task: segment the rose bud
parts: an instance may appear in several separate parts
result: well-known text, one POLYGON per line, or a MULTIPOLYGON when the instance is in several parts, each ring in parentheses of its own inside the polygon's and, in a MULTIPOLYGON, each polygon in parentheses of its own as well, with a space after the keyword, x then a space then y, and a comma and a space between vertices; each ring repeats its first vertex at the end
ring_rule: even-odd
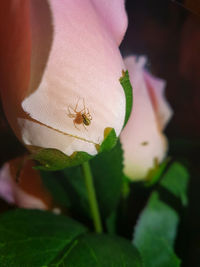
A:
POLYGON ((125 59, 125 63, 129 71, 130 79, 133 89, 133 108, 128 122, 121 134, 120 140, 121 140, 124 151, 124 174, 133 180, 138 180, 147 178, 150 170, 155 167, 165 158, 167 150, 167 140, 163 133, 164 129, 172 115, 172 111, 164 96, 165 81, 164 81, 153 76, 144 69, 146 58, 142 57, 137 58, 133 56, 130 56, 125 59))
POLYGON ((104 139, 105 129, 110 128, 114 129, 117 136, 119 135, 123 126, 125 115, 125 97, 123 89, 119 81, 122 71, 125 67, 118 47, 123 39, 127 25, 127 18, 123 0, 115 0, 109 1, 101 0, 78 0, 74 1, 68 0, 50 0, 46 1, 36 0, 9 0, 0 2, 1 12, 0 16, 1 24, 0 33, 2 38, 0 45, 0 88, 4 109, 9 122, 19 139, 26 145, 29 150, 34 151, 39 148, 49 148, 56 149, 69 156, 78 151, 86 152, 91 155, 96 155, 98 147, 104 139))
POLYGON ((10 161, 4 164, 0 170, 0 197, 9 203, 17 206, 22 208, 37 209, 57 211, 60 210, 56 206, 50 194, 44 186, 41 179, 40 174, 38 170, 33 169, 35 163, 31 160, 29 160, 25 157, 21 157, 10 161))

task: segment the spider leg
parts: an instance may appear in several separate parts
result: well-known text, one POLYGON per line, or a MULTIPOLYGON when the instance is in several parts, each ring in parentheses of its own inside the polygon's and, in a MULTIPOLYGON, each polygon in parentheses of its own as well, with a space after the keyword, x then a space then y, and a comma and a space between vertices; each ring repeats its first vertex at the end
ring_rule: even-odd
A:
POLYGON ((80 131, 81 130, 77 127, 75 121, 74 123, 74 119, 73 122, 76 129, 80 131))
POLYGON ((92 120, 92 117, 90 113, 88 108, 86 108, 85 113, 90 120, 92 120))
POLYGON ((77 116, 74 114, 67 114, 69 118, 75 118, 77 116))
POLYGON ((85 102, 84 98, 82 98, 83 102, 83 106, 84 108, 79 112, 81 112, 86 113, 86 109, 87 110, 85 106, 85 102), (83 112, 83 111, 84 111, 85 112, 83 112))
POLYGON ((75 113, 78 113, 70 106, 68 106, 68 110, 69 114, 76 115, 71 113, 73 112, 71 112, 70 109, 75 113))
POLYGON ((92 117, 90 113, 86 114, 89 116, 87 116, 91 121, 92 119, 92 117))
POLYGON ((88 108, 86 108, 85 103, 84 97, 83 99, 83 104, 84 108, 79 112, 86 114, 90 117, 91 117, 92 120, 92 116, 91 116, 88 108))
POLYGON ((86 110, 85 103, 85 99, 83 97, 83 104, 84 110, 86 110))
POLYGON ((87 112, 88 115, 91 116, 90 112, 88 108, 86 108, 87 112))
POLYGON ((88 114, 89 114, 89 112, 88 108, 85 108, 85 113, 88 114))
POLYGON ((88 130, 83 122, 82 124, 84 127, 87 132, 88 130))
POLYGON ((76 104, 74 111, 75 113, 78 112, 77 109, 80 99, 81 98, 79 98, 76 104))

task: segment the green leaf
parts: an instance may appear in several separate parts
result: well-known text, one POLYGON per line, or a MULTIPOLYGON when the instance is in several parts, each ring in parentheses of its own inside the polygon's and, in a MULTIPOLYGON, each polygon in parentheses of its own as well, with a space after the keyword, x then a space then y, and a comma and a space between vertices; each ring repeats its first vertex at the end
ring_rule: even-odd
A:
POLYGON ((128 241, 122 238, 105 235, 88 234, 82 236, 74 241, 71 246, 59 261, 55 262, 52 262, 51 267, 65 266, 70 267, 106 267, 142 267, 143 265, 139 254, 136 248, 128 241))
POLYGON ((72 213, 83 215, 83 216, 91 218, 87 192, 83 176, 81 166, 75 166, 77 167, 68 168, 64 170, 59 172, 57 178, 60 182, 69 198, 71 205, 71 209, 72 213))
MULTIPOLYGON (((98 202, 100 209, 101 215, 106 218, 112 211, 116 209, 120 199, 123 177, 122 171, 123 167, 122 160, 123 162, 123 154, 119 140, 117 144, 110 152, 103 152, 99 154, 90 161, 98 202)), ((62 179, 62 183, 69 197, 72 204, 72 209, 78 212, 87 216, 88 217, 90 211, 89 208, 87 192, 81 170, 80 166, 69 168, 64 170, 60 172, 62 177, 57 178, 62 179)))
MULTIPOLYGON (((117 145, 113 149, 108 152, 103 152, 99 154, 90 161, 98 202, 100 209, 101 214, 103 218, 108 216, 116 209, 119 202, 122 190, 123 184, 123 163, 123 153, 119 139, 117 145)), ((72 213, 78 215, 91 218, 90 213, 88 198, 87 192, 82 172, 81 166, 74 166, 76 167, 67 168, 61 171, 53 173, 41 171, 42 179, 44 184, 52 195, 57 204, 65 207, 69 207, 72 213)))
POLYGON ((169 162, 169 158, 168 158, 159 165, 155 164, 157 165, 151 169, 150 170, 148 173, 146 180, 147 178, 147 181, 145 182, 145 186, 149 187, 155 185, 160 179, 166 169, 167 166, 169 162))
POLYGON ((106 128, 104 132, 104 140, 98 150, 98 152, 108 151, 112 149, 116 144, 118 139, 116 135, 115 130, 112 128, 106 128))
POLYGON ((59 179, 59 176, 55 175, 58 173, 46 171, 40 171, 41 178, 44 185, 50 193, 53 198, 55 203, 60 206, 67 208, 70 206, 70 200, 62 183, 61 179, 59 179))
POLYGON ((31 266, 38 267, 45 266, 58 267, 62 266, 75 267, 91 267, 95 266, 104 267, 110 266, 117 267, 142 267, 141 258, 136 248, 128 241, 122 238, 109 236, 110 235, 85 234, 86 230, 82 225, 67 217, 53 214, 48 212, 33 210, 27 210, 20 209, 8 212, 0 217, 0 266, 5 267, 12 267, 31 266))
POLYGON ((101 212, 102 215, 106 217, 113 211, 115 210, 119 202, 121 194, 122 189, 123 175, 123 152, 119 140, 117 144, 110 152, 104 152, 98 155, 90 161, 91 165, 97 197, 101 212))
POLYGON ((123 69, 122 74, 122 76, 119 80, 124 90, 126 101, 126 110, 125 119, 123 127, 125 127, 126 124, 130 116, 132 108, 133 100, 133 91, 131 83, 130 84, 129 74, 127 70, 125 72, 123 69))
MULTIPOLYGON (((123 154, 120 142, 118 142, 116 146, 110 151, 101 153, 91 160, 90 163, 94 181, 98 202, 102 216, 106 217, 116 208, 120 198, 121 192, 122 183, 123 175, 122 171, 123 167, 122 163, 123 159, 123 154)), ((65 175, 62 179, 66 179, 67 183, 66 189, 74 208, 88 215, 89 211, 88 197, 83 177, 82 176, 82 172, 80 167, 76 167, 74 168, 68 168, 61 172, 65 175)))
POLYGON ((70 156, 65 155, 64 153, 56 149, 41 149, 32 155, 33 159, 39 162, 40 165, 38 165, 34 168, 36 169, 50 171, 60 170, 69 167, 75 166, 80 164, 91 159, 93 156, 90 155, 85 152, 75 152, 70 156))
POLYGON ((159 236, 155 234, 154 235, 146 233, 145 240, 145 245, 136 246, 141 253, 145 267, 179 267, 181 262, 179 258, 174 253, 172 248, 167 244, 166 240, 159 236))
POLYGON ((175 267, 180 265, 180 261, 174 253, 172 247, 173 249, 174 240, 176 236, 176 232, 179 219, 178 214, 170 207, 159 199, 159 195, 157 192, 153 192, 148 202, 139 219, 135 228, 134 237, 133 243, 134 243, 140 252, 144 261, 144 266, 147 267, 175 267))
POLYGON ((70 213, 74 215, 78 215, 85 216, 90 218, 90 211, 87 192, 82 172, 81 166, 76 166, 74 167, 68 168, 61 171, 55 172, 49 172, 41 171, 42 177, 43 182, 50 192, 57 203, 61 205, 70 209, 70 213))
POLYGON ((113 211, 107 218, 105 222, 106 224, 106 228, 108 233, 114 235, 116 234, 117 230, 117 224, 116 226, 117 220, 117 211, 113 211))
POLYGON ((160 185, 166 189, 178 198, 180 198, 182 205, 187 205, 188 201, 187 196, 187 189, 189 178, 189 174, 186 168, 178 162, 174 162, 170 167, 160 182, 160 185))
POLYGON ((19 209, 17 210, 8 212, 1 216, 0 217, 0 266, 5 267, 9 266, 10 267, 32 266, 36 267, 47 266, 52 261, 65 251, 67 251, 67 247, 80 235, 87 231, 81 224, 67 217, 53 214, 48 212, 33 210, 27 210, 19 209))

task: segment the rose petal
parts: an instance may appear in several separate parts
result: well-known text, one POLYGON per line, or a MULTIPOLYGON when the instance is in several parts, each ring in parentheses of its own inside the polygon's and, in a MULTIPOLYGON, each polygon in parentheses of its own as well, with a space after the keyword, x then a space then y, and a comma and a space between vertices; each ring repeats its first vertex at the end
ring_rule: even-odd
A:
POLYGON ((7 163, 1 168, 0 173, 0 197, 9 203, 14 203, 13 186, 13 185, 10 173, 9 164, 7 163))
POLYGON ((133 108, 130 118, 125 128, 122 132, 120 137, 124 150, 124 164, 125 166, 124 171, 126 175, 132 179, 136 180, 145 178, 150 168, 154 168, 155 164, 163 160, 167 149, 167 142, 165 137, 160 130, 155 110, 149 93, 149 89, 146 83, 146 80, 144 76, 144 71, 145 57, 140 57, 137 61, 137 57, 130 56, 125 59, 125 63, 129 71, 131 83, 133 87, 133 93, 134 97, 133 108))
MULTIPOLYGON (((115 129, 118 136, 123 126, 125 114, 125 96, 119 81, 124 65, 116 41, 121 39, 125 23, 117 34, 115 26, 118 7, 122 22, 126 18, 122 0, 107 6, 104 1, 101 7, 91 0, 63 1, 51 0, 47 1, 34 0, 30 2, 30 14, 27 5, 26 16, 30 15, 31 31, 31 55, 30 50, 30 40, 26 41, 26 32, 30 33, 30 28, 23 26, 27 19, 19 24, 20 11, 13 9, 14 15, 18 24, 17 29, 22 37, 17 54, 22 60, 17 61, 20 78, 18 84, 12 75, 16 68, 9 69, 10 79, 4 78, 4 87, 2 95, 7 116, 15 131, 25 144, 29 145, 23 137, 31 134, 33 123, 26 123, 26 128, 21 128, 20 119, 31 121, 30 116, 35 123, 45 125, 57 133, 63 133, 74 137, 75 147, 79 148, 80 139, 85 141, 84 151, 90 153, 91 149, 89 144, 94 144, 93 152, 96 144, 103 142, 105 128, 110 127, 115 129), (91 123, 87 128, 84 124, 75 125, 69 113, 77 114, 73 109, 79 111, 86 107, 86 112, 90 113, 92 117, 91 123), (114 14, 110 13, 109 27, 105 27, 105 21, 103 21, 103 5, 111 12, 112 7, 114 14), (22 50, 27 43, 24 56, 22 50), (26 82, 22 80, 25 72, 26 82), (29 77, 30 71, 29 66, 31 66, 31 77, 29 77), (23 62, 25 67, 20 68, 23 62), (30 82, 28 87, 27 80, 30 82)), ((74 151, 70 148, 72 141, 68 138, 60 151, 74 151)), ((33 137, 31 146, 37 145, 33 137)), ((47 143, 43 142, 42 147, 47 147, 47 143)), ((6 43, 10 43, 10 39, 6 38, 6 43)), ((2 67, 2 73, 6 71, 2 67)), ((51 140, 47 140, 48 145, 51 140)), ((53 146, 57 146, 55 141, 53 146)))
MULTIPOLYGON (((123 123, 125 112, 125 102, 123 90, 119 82, 119 78, 124 67, 121 56, 117 47, 110 37, 110 35, 100 23, 100 21, 92 6, 90 1, 67 1, 63 2, 57 1, 50 1, 54 31, 53 41, 46 68, 40 85, 35 92, 25 98, 22 104, 24 110, 34 119, 55 129, 74 136, 85 139, 97 144, 102 142, 104 135, 104 128, 111 127, 115 129, 118 135, 123 123), (82 125, 75 127, 72 119, 68 115, 69 111, 67 107, 71 107, 69 112, 76 114, 73 111, 78 103, 77 110, 79 111, 84 108, 84 100, 86 107, 92 116, 92 121, 87 132, 82 125)), ((32 1, 32 5, 36 8, 41 7, 35 5, 35 1, 32 1)), ((34 35, 33 37, 33 48, 34 46, 34 35)), ((35 16, 34 20, 38 20, 35 16)), ((34 13, 39 15, 39 12, 34 13)))
POLYGON ((33 169, 34 162, 25 158, 26 157, 21 157, 4 164, 0 171, 0 196, 8 202, 24 208, 50 209, 54 208, 53 207, 53 202, 52 198, 48 192, 44 187, 42 183, 40 175, 38 171, 33 169))
POLYGON ((15 189, 15 205, 19 206, 18 207, 30 209, 37 209, 46 210, 48 209, 44 202, 42 200, 35 197, 26 193, 25 191, 21 190, 21 188, 17 187, 15 189))
POLYGON ((144 71, 144 76, 149 92, 151 99, 160 127, 161 130, 165 130, 164 129, 167 125, 167 124, 170 120, 173 114, 172 108, 166 100, 164 93, 165 85, 166 87, 166 82, 163 80, 155 77, 146 71, 144 71))
MULTIPOLYGON (((45 143, 45 148, 52 148, 57 149, 61 151, 67 155, 71 155, 74 151, 85 151, 86 141, 78 138, 74 138, 73 136, 67 135, 63 133, 60 133, 49 128, 44 125, 41 125, 32 121, 23 119, 19 119, 19 125, 24 128, 23 129, 23 135, 22 137, 24 141, 27 146, 32 146, 32 144, 37 147, 43 147, 45 143)), ((95 144, 91 142, 87 142, 87 152, 91 155, 95 155, 96 151, 95 144)))
POLYGON ((96 8, 97 8, 97 12, 102 16, 102 20, 105 22, 105 26, 110 28, 110 33, 111 31, 112 36, 114 36, 118 45, 120 45, 126 31, 128 23, 127 15, 125 11, 125 5, 124 0, 93 0, 93 2, 96 8))

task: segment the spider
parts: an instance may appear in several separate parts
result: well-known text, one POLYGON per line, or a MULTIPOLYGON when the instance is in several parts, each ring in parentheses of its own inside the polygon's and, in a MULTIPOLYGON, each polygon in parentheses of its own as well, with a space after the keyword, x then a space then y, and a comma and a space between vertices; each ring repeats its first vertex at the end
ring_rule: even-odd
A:
POLYGON ((78 124, 82 124, 87 131, 86 125, 87 126, 89 126, 91 123, 92 117, 88 109, 88 108, 85 107, 85 102, 83 98, 83 109, 79 111, 77 111, 77 109, 79 102, 80 99, 79 98, 76 104, 75 109, 70 106, 68 106, 68 117, 70 118, 74 118, 73 122, 76 129, 81 130, 75 125, 78 124), (73 110, 74 114, 72 113, 71 113, 70 109, 73 110))

